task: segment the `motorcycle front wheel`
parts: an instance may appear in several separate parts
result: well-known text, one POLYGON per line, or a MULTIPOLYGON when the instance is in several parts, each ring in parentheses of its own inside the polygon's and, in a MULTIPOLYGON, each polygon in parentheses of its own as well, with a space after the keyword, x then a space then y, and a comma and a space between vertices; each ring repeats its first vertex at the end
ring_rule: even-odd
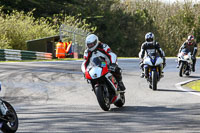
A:
POLYGON ((17 131, 18 127, 18 118, 16 112, 10 103, 9 103, 5 101, 3 101, 6 106, 8 109, 8 111, 5 117, 6 117, 7 120, 8 118, 8 122, 6 123, 4 122, 2 126, 2 129, 1 130, 5 133, 15 133, 17 131))
POLYGON ((179 76, 182 77, 185 70, 184 66, 185 68, 185 64, 186 63, 182 62, 181 61, 180 65, 179 69, 180 67, 179 72, 179 76))
POLYGON ((108 90, 106 86, 97 86, 96 88, 95 86, 95 91, 98 102, 100 106, 104 111, 108 111, 110 109, 110 105, 109 94, 108 90))
POLYGON ((156 71, 152 71, 152 88, 153 90, 157 90, 157 72, 156 71))

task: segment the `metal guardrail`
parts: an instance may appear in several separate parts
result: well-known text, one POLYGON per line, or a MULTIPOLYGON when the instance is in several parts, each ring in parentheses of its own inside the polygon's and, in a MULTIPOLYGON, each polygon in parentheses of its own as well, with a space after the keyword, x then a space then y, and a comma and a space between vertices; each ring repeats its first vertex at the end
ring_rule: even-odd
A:
POLYGON ((52 59, 52 53, 39 52, 33 51, 18 50, 8 49, 0 49, 0 59, 1 61, 14 60, 37 60, 35 59, 40 60, 45 60, 52 59))

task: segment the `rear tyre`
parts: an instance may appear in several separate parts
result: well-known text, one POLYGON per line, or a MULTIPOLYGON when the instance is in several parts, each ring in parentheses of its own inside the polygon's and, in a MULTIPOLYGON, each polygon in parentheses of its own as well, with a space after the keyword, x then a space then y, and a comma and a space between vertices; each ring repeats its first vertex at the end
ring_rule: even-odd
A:
POLYGON ((8 108, 8 112, 7 112, 6 117, 9 121, 10 122, 5 123, 4 122, 1 130, 5 133, 15 133, 17 131, 18 127, 18 118, 16 112, 12 106, 11 105, 11 104, 5 101, 3 101, 7 108, 8 108))
POLYGON ((156 71, 152 71, 152 88, 153 90, 157 90, 157 72, 156 71))
POLYGON ((107 88, 108 87, 101 86, 97 86, 96 88, 95 86, 95 90, 98 102, 100 106, 104 111, 108 111, 110 109, 110 105, 109 94, 107 88))
POLYGON ((125 103, 125 97, 124 93, 121 93, 120 96, 121 97, 118 101, 113 104, 118 107, 122 107, 125 103))

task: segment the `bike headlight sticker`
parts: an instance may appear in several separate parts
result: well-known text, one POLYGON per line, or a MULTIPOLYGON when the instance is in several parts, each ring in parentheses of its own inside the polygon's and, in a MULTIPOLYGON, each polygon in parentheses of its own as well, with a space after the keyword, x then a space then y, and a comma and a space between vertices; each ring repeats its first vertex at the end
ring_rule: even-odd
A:
POLYGON ((102 62, 101 65, 101 67, 105 67, 106 66, 106 62, 102 62))

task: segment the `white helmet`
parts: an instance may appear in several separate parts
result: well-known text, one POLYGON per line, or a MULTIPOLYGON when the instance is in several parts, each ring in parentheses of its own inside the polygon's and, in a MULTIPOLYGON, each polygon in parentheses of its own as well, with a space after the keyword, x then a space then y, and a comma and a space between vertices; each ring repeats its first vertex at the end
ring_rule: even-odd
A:
POLYGON ((148 32, 145 36, 145 40, 148 42, 153 42, 154 40, 154 34, 152 32, 148 32))
POLYGON ((99 39, 98 41, 98 37, 94 34, 91 34, 87 36, 85 41, 86 45, 89 50, 90 51, 91 51, 95 50, 98 45, 99 39))

